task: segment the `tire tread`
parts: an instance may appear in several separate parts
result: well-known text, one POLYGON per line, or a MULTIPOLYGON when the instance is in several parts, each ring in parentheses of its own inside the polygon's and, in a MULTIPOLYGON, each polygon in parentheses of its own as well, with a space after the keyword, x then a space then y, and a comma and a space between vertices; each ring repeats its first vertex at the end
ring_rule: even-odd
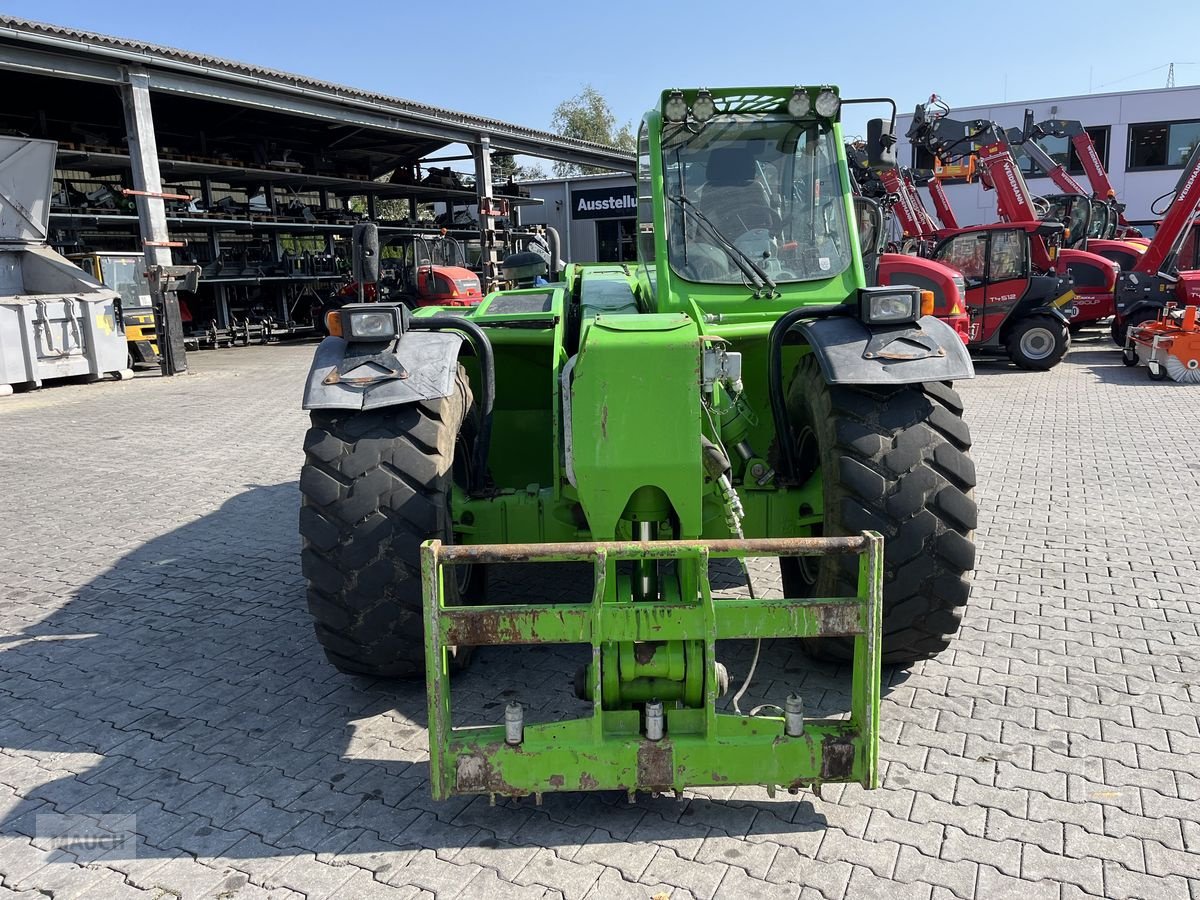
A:
POLYGON ((446 499, 459 432, 473 401, 464 370, 459 369, 457 390, 448 397, 398 407, 367 411, 313 411, 304 443, 305 460, 300 481, 301 501, 299 528, 302 539, 302 566, 315 633, 330 662, 342 672, 380 677, 413 677, 424 671, 424 643, 419 548, 426 538, 443 535, 447 524, 446 499))
MULTIPOLYGON (((824 467, 827 511, 825 535, 847 534, 870 528, 885 536, 884 567, 883 659, 888 663, 906 663, 934 656, 946 648, 959 626, 969 595, 975 552, 973 537, 978 512, 972 493, 976 480, 969 429, 962 419, 963 403, 950 384, 940 382, 887 388, 827 386, 811 354, 800 361, 788 393, 789 414, 805 416, 824 435, 820 442, 829 449, 824 467)), ((853 596, 857 589, 857 565, 830 560, 822 565, 817 588, 819 595, 853 596)), ((853 643, 847 638, 806 639, 805 648, 819 656, 844 659, 851 655, 853 643)))

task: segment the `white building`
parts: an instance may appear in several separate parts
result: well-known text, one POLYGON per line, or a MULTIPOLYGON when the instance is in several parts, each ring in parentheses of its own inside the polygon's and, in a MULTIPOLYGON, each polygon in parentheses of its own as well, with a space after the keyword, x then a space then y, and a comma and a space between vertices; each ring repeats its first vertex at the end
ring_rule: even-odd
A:
MULTIPOLYGON (((1156 198, 1173 190, 1191 150, 1200 139, 1200 86, 1077 96, 969 107, 952 107, 948 115, 957 120, 989 119, 1006 128, 1021 127, 1026 108, 1034 111, 1034 123, 1054 119, 1080 120, 1092 137, 1119 200, 1126 204, 1126 218, 1134 224, 1147 224, 1158 221, 1166 201, 1150 209, 1156 198)), ((997 221, 994 191, 984 191, 979 182, 970 183, 947 181, 947 195, 961 226, 997 221)), ((1086 190, 1091 188, 1067 138, 1043 138, 1039 142, 1051 156, 1068 162, 1067 170, 1086 190)), ((929 156, 915 152, 904 138, 913 117, 909 114, 898 117, 899 163, 917 168, 931 167, 929 156)), ((1032 194, 1060 192, 1024 154, 1016 154, 1032 194)))

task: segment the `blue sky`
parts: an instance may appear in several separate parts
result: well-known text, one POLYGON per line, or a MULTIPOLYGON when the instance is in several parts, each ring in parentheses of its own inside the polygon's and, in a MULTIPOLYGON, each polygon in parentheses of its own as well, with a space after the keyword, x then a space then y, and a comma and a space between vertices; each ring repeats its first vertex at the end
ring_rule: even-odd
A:
POLYGON ((164 0, 36 0, 6 3, 4 13, 188 49, 540 128, 548 127, 554 106, 590 82, 607 98, 619 120, 636 122, 663 87, 837 83, 845 96, 892 96, 904 113, 935 91, 955 106, 1099 92, 1165 86, 1167 62, 1177 62, 1176 84, 1200 84, 1200 51, 1170 36, 1200 33, 1200 4, 1144 2, 1131 17, 1129 4, 1092 0, 1085 15, 1069 15, 1066 3, 1012 4, 1010 14, 997 3, 936 4, 760 2, 553 2, 519 0, 504 11, 500 2, 310 2, 306 0, 177 4, 164 0), (1044 9, 1054 28, 1038 27, 1033 9, 1044 9))

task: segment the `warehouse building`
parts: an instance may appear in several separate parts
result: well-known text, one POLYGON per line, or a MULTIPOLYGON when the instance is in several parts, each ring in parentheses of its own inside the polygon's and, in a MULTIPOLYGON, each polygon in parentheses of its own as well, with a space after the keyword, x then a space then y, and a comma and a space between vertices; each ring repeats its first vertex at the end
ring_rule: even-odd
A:
POLYGON ((50 245, 98 272, 118 258, 136 273, 144 264, 198 266, 198 288, 187 295, 184 334, 202 345, 236 340, 238 335, 300 333, 310 330, 321 299, 346 280, 348 243, 354 223, 370 218, 380 223, 385 258, 402 241, 447 229, 489 283, 513 240, 508 230, 514 208, 533 201, 491 175, 494 160, 519 155, 632 172, 633 153, 481 116, 186 51, 0 15, 0 85, 5 87, 0 132, 56 142, 57 152, 49 213, 50 245))
MULTIPOLYGON (((957 120, 989 119, 1006 128, 1021 127, 1026 109, 1032 109, 1035 122, 1055 119, 1078 120, 1091 136, 1120 201, 1126 204, 1126 219, 1135 224, 1148 225, 1157 221, 1170 198, 1155 201, 1171 193, 1192 149, 1200 142, 1200 86, 1085 95, 968 107, 952 107, 949 115, 957 120)), ((946 180, 949 200, 962 226, 996 221, 995 195, 977 183, 968 184, 962 179, 946 180)), ((1066 162, 1068 173, 1088 187, 1081 163, 1066 137, 1043 137, 1037 142, 1058 162, 1066 162)), ((913 118, 910 114, 899 116, 897 131, 901 139, 898 161, 916 168, 932 168, 932 160, 927 154, 910 146, 903 138, 913 118)), ((1059 191, 1019 148, 1015 154, 1033 195, 1059 191)))
POLYGON ((632 175, 613 174, 569 177, 526 182, 521 184, 522 191, 541 204, 519 207, 517 217, 520 225, 546 225, 556 228, 562 238, 564 258, 570 261, 631 262, 636 260, 636 186, 632 175))

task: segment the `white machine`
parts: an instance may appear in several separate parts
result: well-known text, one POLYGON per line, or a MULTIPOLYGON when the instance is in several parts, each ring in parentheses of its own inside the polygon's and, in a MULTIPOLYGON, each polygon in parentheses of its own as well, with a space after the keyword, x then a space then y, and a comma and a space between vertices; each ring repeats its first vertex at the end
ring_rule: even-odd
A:
POLYGON ((47 246, 50 200, 57 145, 51 141, 0 136, 0 395, 11 394, 14 385, 37 388, 46 380, 85 375, 96 381, 108 374, 118 378, 132 377, 117 295, 47 246))

